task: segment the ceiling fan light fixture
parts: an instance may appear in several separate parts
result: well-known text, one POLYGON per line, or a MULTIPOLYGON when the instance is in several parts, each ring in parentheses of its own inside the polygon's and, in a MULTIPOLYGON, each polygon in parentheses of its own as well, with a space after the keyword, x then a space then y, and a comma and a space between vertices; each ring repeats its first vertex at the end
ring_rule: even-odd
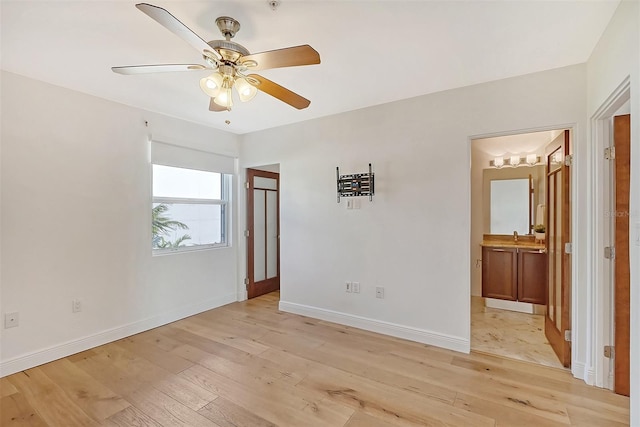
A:
POLYGON ((257 88, 250 84, 246 79, 240 77, 235 80, 235 86, 238 93, 239 97, 242 102, 246 102, 252 100, 256 96, 257 92, 257 88))
POLYGON ((217 72, 213 72, 210 76, 200 79, 200 87, 206 95, 207 94, 209 97, 213 98, 217 97, 223 84, 223 78, 221 74, 217 72))

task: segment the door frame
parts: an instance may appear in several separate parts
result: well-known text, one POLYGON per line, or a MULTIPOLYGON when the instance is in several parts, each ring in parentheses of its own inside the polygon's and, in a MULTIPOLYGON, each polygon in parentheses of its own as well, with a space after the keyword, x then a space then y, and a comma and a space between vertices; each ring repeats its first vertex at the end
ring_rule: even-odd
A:
POLYGON ((631 97, 630 79, 628 76, 613 92, 591 118, 590 163, 591 169, 588 193, 592 199, 590 206, 592 219, 589 225, 589 234, 593 237, 589 248, 590 274, 587 283, 588 310, 591 335, 586 337, 592 344, 587 346, 588 355, 584 378, 586 383, 613 390, 612 359, 605 358, 602 351, 605 345, 612 345, 614 340, 614 309, 612 271, 610 263, 603 256, 604 247, 609 243, 609 218, 604 214, 609 205, 608 180, 609 169, 603 157, 604 149, 612 145, 613 132, 611 118, 631 97))
POLYGON ((280 202, 279 198, 280 192, 280 177, 279 173, 258 168, 247 168, 246 173, 246 192, 245 196, 246 216, 246 228, 247 232, 245 233, 247 254, 246 259, 246 284, 247 298, 258 296, 266 292, 280 289, 280 241, 279 237, 280 231, 280 202), (252 180, 254 176, 261 176, 276 180, 276 235, 277 233, 276 245, 277 273, 275 277, 271 279, 267 278, 259 283, 261 284, 256 288, 254 265, 254 247, 253 224, 254 218, 253 201, 253 192, 254 188, 252 180))
MULTIPOLYGON (((571 228, 570 242, 572 243, 572 260, 569 273, 572 285, 570 291, 570 304, 572 308, 570 314, 570 324, 572 328, 571 339, 571 349, 577 349, 576 340, 579 335, 588 334, 586 325, 582 325, 577 319, 578 307, 582 308, 584 303, 580 304, 578 300, 578 282, 585 279, 579 275, 577 257, 578 248, 582 245, 580 233, 577 233, 579 222, 579 215, 577 199, 578 189, 578 167, 568 167, 571 183, 570 190, 571 200, 569 213, 571 228)), ((575 160, 578 156, 580 151, 580 145, 578 141, 581 135, 578 131, 578 124, 574 122, 547 126, 482 134, 471 135, 467 137, 469 161, 471 161, 471 146, 474 140, 487 138, 508 136, 518 134, 558 130, 569 130, 571 137, 571 149, 570 153, 575 160)), ((587 381, 587 376, 582 372, 578 373, 582 364, 576 362, 577 351, 571 350, 571 371, 573 376, 587 381)), ((469 317, 469 341, 471 333, 471 317, 469 317)), ((470 280, 473 274, 474 265, 470 266, 470 280)), ((469 297, 471 300, 471 279, 469 289, 469 297)), ((469 192, 469 206, 471 207, 471 196, 469 192)), ((470 233, 473 228, 469 218, 470 233)), ((473 235, 470 235, 470 242, 473 241, 473 235)), ((470 218, 473 213, 469 211, 470 218)), ((473 251, 471 258, 473 260, 473 251)))

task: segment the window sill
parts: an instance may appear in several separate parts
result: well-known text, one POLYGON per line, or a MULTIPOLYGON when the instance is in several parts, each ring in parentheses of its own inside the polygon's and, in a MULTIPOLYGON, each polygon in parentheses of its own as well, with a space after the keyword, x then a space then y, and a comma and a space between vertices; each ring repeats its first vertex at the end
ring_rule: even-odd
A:
POLYGON ((161 256, 189 253, 223 249, 230 249, 232 245, 226 244, 224 245, 202 245, 190 247, 184 247, 177 249, 169 249, 171 248, 163 249, 152 249, 152 257, 161 256))

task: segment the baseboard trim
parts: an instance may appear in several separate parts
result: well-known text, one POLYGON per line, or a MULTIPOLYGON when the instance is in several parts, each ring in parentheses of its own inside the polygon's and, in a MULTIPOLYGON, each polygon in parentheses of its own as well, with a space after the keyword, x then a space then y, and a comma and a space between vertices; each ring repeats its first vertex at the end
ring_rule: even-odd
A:
POLYGON ((232 293, 195 304, 168 311, 164 313, 135 322, 114 328, 34 352, 5 361, 0 362, 0 378, 83 351, 139 333, 200 313, 212 309, 231 303, 236 301, 236 294, 232 293))
POLYGON ((470 353, 470 341, 462 338, 392 323, 349 314, 321 308, 294 303, 284 301, 280 301, 279 308, 282 311, 306 316, 383 334, 452 350, 465 353, 470 353))
POLYGON ((595 371, 587 367, 587 365, 583 362, 578 362, 574 360, 571 366, 571 372, 574 377, 578 379, 582 379, 585 383, 592 386, 596 385, 595 371))

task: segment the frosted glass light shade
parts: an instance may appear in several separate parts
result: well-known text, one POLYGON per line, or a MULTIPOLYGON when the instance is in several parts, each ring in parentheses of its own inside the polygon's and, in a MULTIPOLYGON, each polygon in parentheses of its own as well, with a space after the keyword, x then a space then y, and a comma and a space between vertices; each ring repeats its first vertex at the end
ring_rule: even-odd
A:
POLYGON ((511 156, 510 159, 510 165, 513 167, 515 167, 519 165, 520 163, 520 157, 518 156, 511 156))
POLYGON ((257 93, 257 89, 252 85, 247 82, 244 78, 237 78, 235 82, 235 86, 238 93, 239 97, 242 102, 246 102, 251 100, 255 97, 257 93))
POLYGON ((229 109, 233 106, 232 93, 231 87, 225 89, 220 91, 216 97, 214 99, 214 103, 221 106, 229 109))
POLYGON ((526 157, 526 163, 531 166, 535 165, 537 162, 537 155, 535 154, 528 154, 526 157))
POLYGON ((201 89, 210 97, 213 98, 217 97, 220 92, 221 86, 222 88, 223 78, 221 74, 216 72, 209 76, 201 79, 200 84, 201 89))
POLYGON ((500 157, 496 157, 494 160, 494 165, 496 168, 500 168, 504 166, 504 158, 500 157))

